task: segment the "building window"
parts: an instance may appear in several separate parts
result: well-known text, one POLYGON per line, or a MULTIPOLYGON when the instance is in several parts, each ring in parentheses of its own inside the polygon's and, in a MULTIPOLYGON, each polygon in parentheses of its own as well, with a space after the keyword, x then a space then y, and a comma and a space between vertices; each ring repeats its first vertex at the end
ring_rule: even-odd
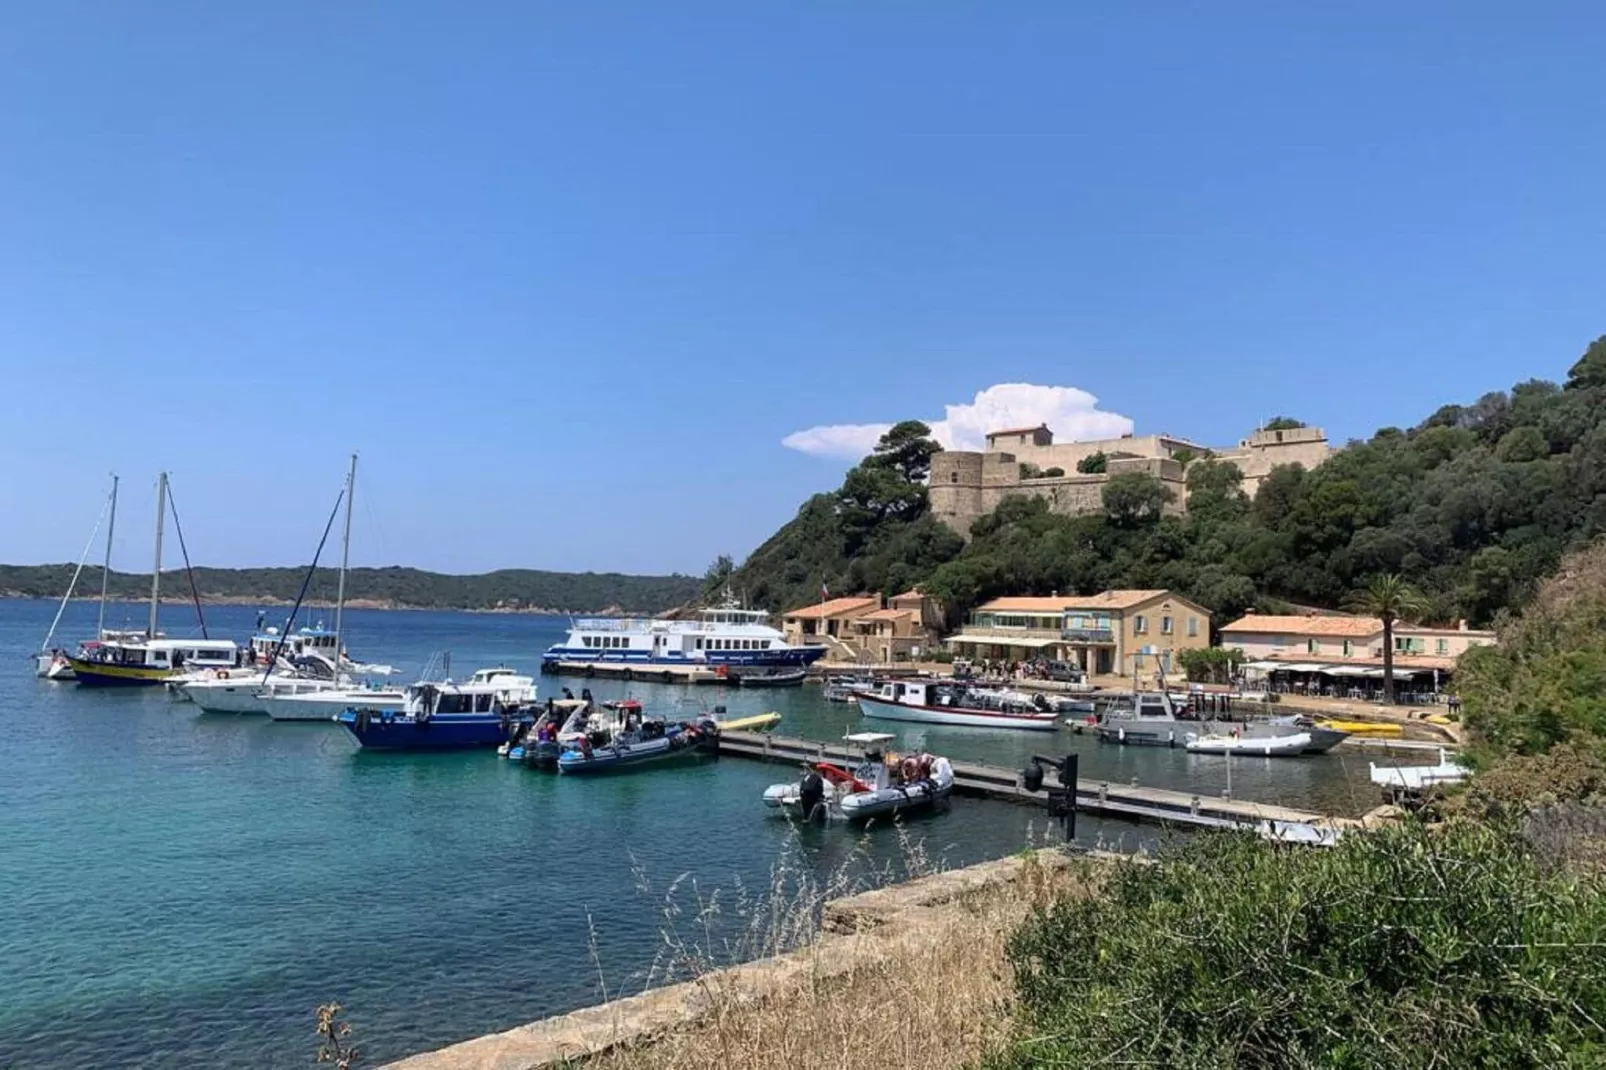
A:
POLYGON ((1395 649, 1397 653, 1420 654, 1425 652, 1425 640, 1420 637, 1404 637, 1396 636, 1395 641, 1395 649))
POLYGON ((1146 618, 1142 615, 1136 615, 1134 618, 1134 634, 1146 634, 1147 630, 1147 623, 1146 618))
POLYGON ((1197 617, 1189 617, 1187 623, 1187 635, 1191 638, 1197 637, 1199 633, 1199 622, 1197 617))
POLYGON ((1347 657, 1352 655, 1353 651, 1353 644, 1351 640, 1344 640, 1342 644, 1342 654, 1347 657))
POLYGON ((1440 638, 1436 640, 1436 653, 1441 656, 1445 656, 1449 654, 1449 641, 1445 638, 1440 638))
POLYGON ((1164 635, 1170 635, 1173 631, 1173 619, 1169 616, 1162 616, 1161 625, 1161 633, 1164 635))
POLYGON ((1307 653, 1312 654, 1321 654, 1321 645, 1319 640, 1312 638, 1307 640, 1307 653))
POLYGON ((955 483, 959 482, 959 474, 956 470, 951 473, 951 482, 955 483))

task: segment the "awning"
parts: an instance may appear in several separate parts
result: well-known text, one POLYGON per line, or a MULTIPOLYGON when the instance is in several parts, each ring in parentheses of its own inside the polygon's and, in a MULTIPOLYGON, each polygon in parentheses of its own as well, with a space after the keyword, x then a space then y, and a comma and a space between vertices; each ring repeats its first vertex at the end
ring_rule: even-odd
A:
POLYGON ((1353 666, 1331 666, 1323 670, 1326 674, 1339 677, 1364 677, 1368 671, 1365 667, 1353 666))
POLYGON ((1260 660, 1262 661, 1253 661, 1244 663, 1242 667, 1244 670, 1264 673, 1285 668, 1284 663, 1272 661, 1260 660))
POLYGON ((1032 637, 1012 635, 980 634, 974 633, 955 635, 944 641, 954 645, 990 645, 1029 648, 1040 648, 1062 644, 1063 640, 1050 637, 1032 637))
POLYGON ((1278 663, 1274 671, 1299 672, 1318 672, 1322 671, 1327 667, 1319 664, 1299 663, 1286 664, 1284 663, 1278 663))

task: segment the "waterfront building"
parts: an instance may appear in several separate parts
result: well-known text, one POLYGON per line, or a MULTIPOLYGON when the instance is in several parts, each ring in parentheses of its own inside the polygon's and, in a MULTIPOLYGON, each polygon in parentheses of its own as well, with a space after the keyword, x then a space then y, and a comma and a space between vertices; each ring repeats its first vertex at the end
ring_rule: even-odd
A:
POLYGON ((793 645, 820 644, 828 648, 827 660, 886 664, 917 659, 939 644, 942 622, 942 606, 916 588, 883 601, 879 596, 866 595, 829 599, 815 605, 800 607, 783 614, 782 632, 793 645))
MULTIPOLYGON (((1338 676, 1381 675, 1383 664, 1383 623, 1379 618, 1332 614, 1265 615, 1252 612, 1220 629, 1221 646, 1242 649, 1251 672, 1310 672, 1338 676)), ((1393 628, 1394 662, 1398 675, 1407 671, 1443 675, 1453 670, 1458 657, 1468 649, 1496 642, 1492 631, 1472 629, 1462 620, 1455 627, 1445 628, 1398 622, 1393 628)))
POLYGON ((1133 673, 1178 672, 1177 651, 1210 646, 1210 616, 1208 610, 1167 590, 1113 590, 1094 595, 1021 596, 997 598, 974 609, 965 628, 946 641, 959 656, 1010 661, 1041 659, 1068 661, 1092 674, 1129 676, 1133 673))
POLYGON ((993 431, 986 436, 986 451, 941 451, 932 457, 929 498, 934 515, 965 535, 974 519, 993 511, 1006 495, 1026 495, 1045 499, 1054 512, 1075 515, 1101 511, 1103 488, 1114 475, 1141 472, 1152 476, 1172 491, 1173 499, 1166 507, 1167 514, 1184 513, 1186 506, 1185 465, 1206 455, 1235 464, 1243 474, 1243 491, 1252 498, 1262 481, 1276 466, 1298 463, 1309 469, 1322 463, 1333 453, 1321 428, 1260 429, 1233 447, 1211 447, 1166 434, 1058 444, 1047 425, 993 431), (1105 457, 1105 471, 1085 474, 1077 466, 1098 453, 1105 457))

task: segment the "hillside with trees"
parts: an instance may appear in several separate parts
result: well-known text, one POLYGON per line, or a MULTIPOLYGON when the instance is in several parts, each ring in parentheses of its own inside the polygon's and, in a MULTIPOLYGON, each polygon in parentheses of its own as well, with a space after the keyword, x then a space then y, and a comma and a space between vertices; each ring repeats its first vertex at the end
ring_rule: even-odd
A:
POLYGON ((1295 465, 1274 469, 1252 500, 1243 492, 1237 467, 1205 455, 1186 465, 1187 515, 1161 515, 1171 490, 1143 474, 1122 475, 1106 484, 1103 513, 1076 517, 1054 515, 1041 500, 1014 496, 974 523, 967 543, 928 513, 924 483, 935 446, 925 426, 911 420, 894 426, 872 455, 849 472, 840 490, 812 497, 793 519, 729 576, 755 603, 777 610, 817 600, 822 583, 837 593, 862 590, 894 593, 918 582, 947 603, 955 620, 979 602, 1001 594, 1091 593, 1111 587, 1171 588, 1210 608, 1221 622, 1253 606, 1271 610, 1288 603, 1340 609, 1349 594, 1380 574, 1397 575, 1422 595, 1425 619, 1489 622, 1500 608, 1523 603, 1564 554, 1606 530, 1606 339, 1599 339, 1572 365, 1563 384, 1534 379, 1464 404, 1445 405, 1411 429, 1383 428, 1365 441, 1354 441, 1314 471, 1295 465))
MULTIPOLYGON (((572 573, 526 570, 502 570, 476 575, 452 575, 396 566, 348 570, 347 598, 360 603, 402 608, 592 612, 615 608, 630 612, 655 613, 681 604, 697 596, 702 581, 690 576, 637 576, 612 573, 572 573)), ((199 567, 194 570, 195 584, 203 599, 231 602, 293 602, 305 577, 305 568, 224 569, 199 567)), ((59 598, 71 580, 73 565, 0 566, 0 596, 59 598)), ((150 575, 111 571, 108 594, 117 599, 136 600, 149 597, 150 575)), ((337 570, 319 568, 308 593, 314 599, 331 600, 336 596, 337 570)), ((163 570, 163 591, 170 597, 189 597, 189 579, 180 570, 163 570)), ((101 582, 99 567, 86 567, 77 587, 80 595, 98 594, 101 582)))

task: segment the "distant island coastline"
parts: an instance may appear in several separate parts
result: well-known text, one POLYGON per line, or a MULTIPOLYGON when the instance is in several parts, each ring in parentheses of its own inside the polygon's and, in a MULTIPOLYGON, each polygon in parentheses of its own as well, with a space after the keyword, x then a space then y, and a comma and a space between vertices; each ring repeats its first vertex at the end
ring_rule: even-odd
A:
MULTIPOLYGON (((432 610, 535 614, 618 613, 655 614, 680 606, 700 596, 702 579, 685 575, 648 576, 613 573, 574 573, 512 569, 473 575, 453 575, 397 566, 348 570, 345 605, 353 609, 432 610)), ((306 576, 306 568, 259 568, 235 569, 200 567, 193 570, 194 584, 205 604, 287 606, 293 604, 306 576)), ((0 597, 60 599, 71 581, 74 564, 28 566, 0 565, 0 597)), ((109 575, 108 598, 121 603, 148 600, 151 575, 113 571, 109 575)), ((328 609, 335 601, 338 571, 319 567, 310 584, 304 606, 328 609)), ((190 601, 190 578, 182 569, 162 570, 163 603, 178 604, 190 601)), ((86 565, 74 593, 75 599, 98 598, 101 584, 101 568, 86 565)))

